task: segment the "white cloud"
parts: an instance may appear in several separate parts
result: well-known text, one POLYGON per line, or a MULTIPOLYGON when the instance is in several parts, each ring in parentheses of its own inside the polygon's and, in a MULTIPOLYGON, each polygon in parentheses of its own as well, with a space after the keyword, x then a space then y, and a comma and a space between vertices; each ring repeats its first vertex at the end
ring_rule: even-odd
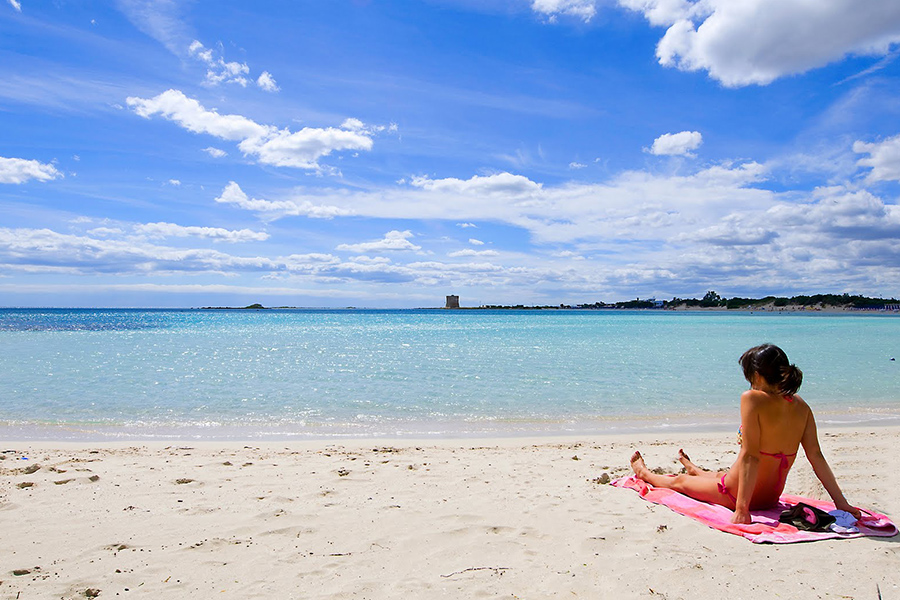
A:
POLYGON ((468 240, 470 244, 479 246, 484 245, 484 242, 480 240, 473 238, 471 238, 468 240))
POLYGON ((329 219, 340 216, 349 216, 354 214, 353 210, 333 206, 314 204, 307 200, 300 202, 296 202, 289 200, 273 201, 249 198, 236 182, 232 181, 227 184, 222 194, 214 200, 219 203, 230 204, 246 210, 253 211, 272 218, 278 218, 286 216, 302 216, 317 218, 329 219))
POLYGON ((47 229, 16 229, 0 228, 0 264, 22 270, 67 273, 107 273, 113 271, 119 274, 141 274, 175 272, 213 272, 272 271, 286 268, 283 261, 262 257, 241 257, 206 249, 182 249, 124 240, 98 239, 86 236, 63 234, 47 229))
POLYGON ((138 29, 165 46, 170 52, 177 56, 183 56, 186 40, 189 39, 188 28, 181 19, 179 14, 183 7, 180 3, 169 0, 118 0, 115 4, 125 15, 134 26, 138 29))
POLYGON ((523 176, 504 172, 488 176, 474 176, 467 180, 452 178, 439 179, 435 180, 422 176, 412 177, 410 181, 411 186, 433 192, 464 195, 511 196, 529 195, 538 192, 543 184, 536 183, 523 176))
POLYGON ((124 231, 120 228, 99 227, 88 230, 87 234, 94 236, 106 237, 107 236, 120 236, 124 234, 124 231))
POLYGON ((700 7, 699 3, 692 3, 694 0, 618 0, 620 5, 643 14, 653 26, 670 26, 681 20, 691 17, 700 7))
POLYGON ((450 253, 446 262, 436 260, 403 262, 411 251, 420 255, 429 249, 409 231, 390 231, 380 239, 360 243, 335 244, 337 251, 365 254, 345 259, 324 252, 282 256, 240 256, 203 248, 176 248, 150 242, 161 237, 214 242, 219 239, 261 236, 257 231, 185 227, 167 223, 122 226, 92 219, 73 219, 72 224, 103 223, 85 235, 67 235, 48 230, 0 229, 0 267, 7 273, 15 271, 103 275, 111 273, 137 275, 190 273, 284 279, 325 289, 346 289, 345 298, 375 293, 383 283, 402 284, 406 296, 429 297, 445 287, 482 294, 483 301, 494 303, 560 301, 562 295, 586 301, 669 295, 690 296, 711 289, 730 295, 777 289, 798 293, 812 289, 844 291, 876 290, 900 286, 900 209, 871 193, 848 185, 827 186, 808 193, 793 191, 778 193, 760 188, 767 169, 755 163, 710 167, 679 176, 627 172, 601 185, 575 184, 545 185, 525 199, 515 194, 484 199, 477 194, 458 195, 459 179, 448 188, 379 190, 376 194, 335 194, 365 215, 379 218, 438 219, 448 206, 529 231, 539 252, 520 253, 479 250, 479 245, 450 253), (394 250, 390 260, 380 254, 394 250), (603 259, 586 262, 585 255, 603 259), (548 241, 552 250, 540 249, 548 241))
POLYGON ((877 56, 886 56, 893 44, 900 42, 900 2, 858 2, 854 0, 836 0, 817 2, 800 0, 617 0, 621 6, 643 13, 652 25, 668 27, 657 47, 657 58, 662 65, 689 71, 703 70, 727 87, 738 87, 754 84, 765 85, 780 77, 802 73, 839 60, 850 54, 877 56))
POLYGON ((269 234, 246 229, 234 230, 212 227, 186 226, 163 222, 142 224, 134 226, 134 231, 139 234, 158 239, 173 237, 196 237, 232 242, 264 241, 269 238, 269 234))
POLYGON ((576 240, 637 239, 647 236, 650 229, 663 238, 696 228, 696 223, 727 213, 734 205, 745 203, 768 207, 775 194, 754 186, 766 177, 766 168, 756 163, 749 162, 736 165, 726 163, 705 168, 691 175, 675 176, 654 175, 644 172, 625 172, 603 184, 571 182, 549 187, 522 176, 506 173, 489 176, 476 176, 467 180, 454 178, 438 179, 415 177, 409 186, 368 192, 319 193, 315 198, 332 206, 350 208, 359 216, 389 219, 441 219, 470 224, 473 220, 505 223, 529 231, 537 242, 571 242, 576 240))
POLYGON ((700 147, 702 143, 702 136, 700 132, 694 131, 683 131, 672 134, 664 134, 656 138, 649 152, 655 155, 670 155, 693 156, 692 151, 700 147))
POLYGON ((53 165, 33 160, 14 158, 8 158, 0 157, 0 183, 13 184, 21 184, 33 179, 40 181, 46 181, 62 177, 64 176, 53 165))
POLYGON ((499 252, 492 250, 484 250, 480 251, 472 249, 465 249, 461 250, 448 253, 447 256, 455 258, 462 257, 470 257, 479 256, 483 257, 492 256, 498 256, 499 252))
POLYGON ((478 226, 473 223, 465 222, 467 223, 457 223, 456 226, 462 228, 478 228, 476 227, 478 226))
POLYGON ((869 158, 862 158, 857 161, 858 166, 872 168, 868 176, 869 181, 900 181, 900 135, 899 135, 877 143, 868 143, 857 140, 853 145, 853 151, 859 154, 868 154, 869 158))
POLYGON ((207 153, 211 156, 215 158, 221 158, 227 156, 227 152, 217 148, 213 147, 206 147, 203 151, 207 153))
POLYGON ((158 115, 176 123, 188 131, 212 135, 221 139, 239 142, 238 146, 245 156, 255 156, 264 164, 313 170, 322 170, 317 160, 335 151, 348 150, 370 150, 374 144, 369 130, 364 131, 333 128, 304 128, 297 132, 261 125, 241 115, 221 115, 215 110, 207 110, 197 101, 184 95, 181 91, 170 89, 153 98, 145 99, 134 97, 127 98, 127 104, 140 116, 147 118, 158 115))
POLYGON ((125 102, 140 116, 146 118, 159 115, 194 133, 208 134, 225 140, 234 141, 266 137, 274 128, 264 126, 242 116, 236 115, 221 115, 215 110, 207 110, 197 101, 187 97, 178 90, 171 89, 153 98, 147 99, 128 97, 125 102))
POLYGON ((256 82, 259 87, 265 91, 270 92, 276 92, 281 91, 275 80, 273 76, 267 71, 263 71, 258 78, 256 82))
POLYGON ((171 186, 177 187, 181 186, 181 181, 176 179, 169 179, 166 183, 171 186))
POLYGON ((19 1, 17 0, 8 0, 10 5, 16 10, 16 11, 21 12, 21 5, 19 1))
POLYGON ((579 169, 583 169, 587 167, 587 165, 573 161, 569 163, 569 169, 577 170, 579 169))
POLYGON ((251 81, 248 77, 250 69, 246 63, 226 62, 221 56, 217 56, 213 50, 205 47, 200 41, 194 40, 190 45, 188 49, 189 54, 202 62, 207 66, 206 83, 213 86, 223 83, 235 83, 245 88, 251 81))
POLYGON ((294 132, 287 130, 273 131, 265 137, 246 139, 239 144, 239 148, 246 154, 256 154, 262 163, 271 165, 307 169, 321 169, 317 159, 329 155, 332 151, 349 150, 371 150, 373 143, 372 138, 365 134, 334 128, 307 128, 294 132))
POLYGON ((408 230, 403 231, 393 230, 385 234, 384 239, 354 244, 341 244, 336 247, 337 250, 361 253, 372 252, 399 251, 416 251, 421 250, 421 246, 416 245, 408 240, 413 236, 412 232, 408 230))
POLYGON ((551 255, 558 258, 566 258, 574 260, 585 260, 585 257, 574 251, 566 250, 553 253, 551 255))
POLYGON ((538 13, 547 16, 550 21, 555 21, 557 15, 566 15, 581 19, 585 22, 589 22, 596 14, 596 0, 532 0, 532 9, 538 13))

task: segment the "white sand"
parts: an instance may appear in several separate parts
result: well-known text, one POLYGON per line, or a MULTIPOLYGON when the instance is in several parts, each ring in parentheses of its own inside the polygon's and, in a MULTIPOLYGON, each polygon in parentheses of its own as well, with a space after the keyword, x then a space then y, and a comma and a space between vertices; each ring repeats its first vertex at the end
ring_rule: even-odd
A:
MULTIPOLYGON (((568 440, 495 440, 491 441, 304 443, 244 447, 243 443, 162 447, 95 444, 7 443, 0 465, 0 599, 86 598, 99 591, 99 598, 392 598, 858 598, 900 598, 900 537, 828 541, 784 546, 756 545, 642 501, 634 492, 591 482, 605 471, 614 477, 628 473, 628 459, 634 449, 641 449, 649 465, 676 471, 675 451, 682 445, 697 463, 712 469, 729 466, 737 448, 729 434, 693 434, 668 437, 645 435, 568 440), (22 469, 41 466, 28 475, 22 469)), ((900 428, 820 431, 821 443, 849 500, 900 519, 900 454, 896 449, 900 428)), ((785 491, 819 497, 822 493, 801 453, 785 491)))

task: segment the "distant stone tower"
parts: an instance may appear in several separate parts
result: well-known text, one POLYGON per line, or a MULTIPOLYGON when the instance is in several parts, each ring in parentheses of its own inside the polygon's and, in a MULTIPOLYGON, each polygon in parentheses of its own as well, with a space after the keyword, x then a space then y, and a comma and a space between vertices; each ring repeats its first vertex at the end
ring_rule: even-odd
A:
POLYGON ((456 309, 460 308, 459 303, 459 295, 447 295, 446 298, 446 304, 445 308, 450 309, 456 309))

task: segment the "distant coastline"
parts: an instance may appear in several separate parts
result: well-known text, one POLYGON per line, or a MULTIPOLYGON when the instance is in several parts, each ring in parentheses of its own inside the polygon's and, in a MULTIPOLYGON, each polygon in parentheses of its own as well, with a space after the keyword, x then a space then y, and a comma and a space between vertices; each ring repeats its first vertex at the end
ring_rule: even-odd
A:
POLYGON ((597 302, 592 304, 529 306, 484 305, 476 308, 487 309, 530 309, 534 310, 573 309, 632 309, 690 311, 725 311, 796 312, 836 312, 877 311, 900 312, 900 300, 892 298, 888 299, 845 294, 820 294, 808 296, 748 298, 740 297, 726 298, 713 291, 709 291, 700 299, 685 299, 676 297, 671 300, 658 300, 653 298, 611 303, 597 302))
MULTIPOLYGON (((519 304, 515 305, 485 304, 479 306, 425 307, 420 309, 461 310, 659 310, 682 311, 732 311, 763 312, 815 312, 836 313, 870 311, 900 313, 900 300, 893 298, 886 299, 846 294, 822 294, 787 297, 779 296, 767 296, 762 298, 724 297, 713 291, 708 291, 702 299, 676 297, 670 300, 640 299, 610 303, 600 302, 576 304, 530 305, 519 304)), ((247 306, 204 306, 199 310, 300 310, 307 307, 284 306, 266 307, 258 302, 247 306)), ((358 308, 350 306, 343 309, 354 310, 358 308)))

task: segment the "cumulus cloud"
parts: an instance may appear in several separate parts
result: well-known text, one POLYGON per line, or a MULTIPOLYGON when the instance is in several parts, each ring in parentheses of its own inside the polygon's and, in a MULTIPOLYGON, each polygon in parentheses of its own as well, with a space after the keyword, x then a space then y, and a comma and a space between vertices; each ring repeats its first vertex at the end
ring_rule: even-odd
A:
POLYGON ((469 179, 416 177, 406 186, 372 192, 328 193, 316 198, 336 207, 352 208, 360 216, 389 219, 443 219, 468 224, 474 220, 500 222, 524 229, 538 242, 571 242, 582 239, 641 239, 652 227, 659 236, 675 235, 694 228, 696 222, 727 213, 735 204, 746 203, 766 207, 770 205, 774 193, 754 186, 768 175, 766 168, 758 163, 749 162, 737 164, 726 163, 707 167, 689 175, 666 176, 640 172, 625 172, 604 183, 584 183, 570 182, 548 187, 522 176, 509 173, 473 177, 469 179))
POLYGON ((765 85, 783 76, 798 74, 838 61, 848 55, 885 56, 900 39, 900 4, 893 2, 858 2, 846 0, 812 3, 802 0, 619 0, 620 5, 643 14, 652 25, 668 28, 657 46, 656 54, 660 64, 686 71, 704 71, 727 87, 738 87, 755 84, 765 85))
POLYGON ((575 170, 583 169, 587 167, 587 165, 574 161, 569 163, 569 168, 575 170))
POLYGON ((354 214, 352 210, 333 206, 314 204, 307 200, 296 202, 289 200, 272 201, 252 198, 248 197, 236 182, 231 181, 226 186, 220 196, 214 200, 219 203, 229 204, 274 218, 279 218, 285 216, 302 216, 317 218, 329 219, 340 216, 349 216, 354 214))
POLYGON ((204 63, 207 67, 206 78, 205 82, 209 85, 217 85, 221 83, 235 83, 245 88, 251 80, 248 78, 250 70, 246 63, 226 62, 221 56, 217 56, 214 50, 206 47, 198 40, 194 40, 189 46, 188 51, 190 55, 204 63))
POLYGON ((446 256, 456 258, 460 257, 478 257, 499 256, 499 252, 492 250, 486 250, 462 249, 462 250, 451 252, 446 256))
POLYGON ((532 9, 536 12, 547 17, 551 22, 555 22, 558 15, 564 15, 574 17, 582 20, 588 23, 596 14, 596 0, 532 0, 532 9))
POLYGON ((717 246, 755 246, 767 244, 778 237, 778 233, 770 229, 759 227, 738 227, 731 223, 726 222, 701 229, 690 235, 678 237, 679 240, 690 240, 703 242, 717 246))
POLYGON ((859 154, 868 154, 869 158, 862 158, 857 161, 858 166, 872 168, 867 178, 871 181, 900 181, 900 135, 899 135, 877 143, 868 143, 861 141, 856 141, 853 145, 853 151, 859 154))
POLYGON ((214 110, 207 110, 197 101, 186 96, 178 90, 171 89, 153 98, 147 99, 128 97, 126 102, 138 116, 149 118, 158 115, 179 125, 190 132, 206 134, 230 141, 240 141, 248 139, 265 138, 273 128, 264 126, 240 115, 222 115, 214 110))
POLYGON ((403 231, 393 230, 385 234, 383 239, 369 242, 365 242, 354 244, 341 244, 336 247, 337 250, 361 253, 376 252, 415 251, 421 250, 421 246, 416 245, 408 240, 413 236, 412 232, 408 230, 403 231))
POLYGON ((263 71, 258 78, 256 82, 259 87, 265 91, 270 92, 276 92, 280 91, 280 87, 277 84, 273 76, 267 71, 263 71))
POLYGON ((268 271, 286 268, 282 262, 265 257, 241 257, 206 249, 184 249, 122 240, 104 239, 60 233, 47 229, 18 229, 0 228, 0 263, 12 268, 69 273, 107 273, 114 272, 118 274, 139 273, 191 272, 268 271))
POLYGON ((269 234, 246 229, 234 230, 213 227, 185 226, 163 222, 134 225, 134 232, 152 238, 160 239, 172 237, 195 237, 211 239, 217 241, 235 242, 264 241, 269 238, 269 234))
POLYGON ((358 120, 354 120, 352 129, 342 128, 304 128, 297 132, 259 124, 241 115, 223 115, 214 110, 208 110, 197 101, 184 95, 181 91, 170 89, 153 98, 127 97, 127 103, 140 117, 149 118, 158 115, 193 133, 212 135, 221 139, 238 142, 238 147, 245 156, 255 156, 263 164, 312 170, 321 170, 318 160, 336 151, 349 150, 369 150, 373 147, 372 130, 364 128, 358 120))
POLYGON ((655 139, 653 144, 649 151, 651 154, 658 155, 681 156, 694 156, 692 152, 701 146, 702 142, 702 136, 700 132, 694 131, 683 131, 672 134, 664 134, 655 139))
POLYGON ((551 256, 558 258, 565 258, 573 260, 586 260, 585 257, 577 252, 569 250, 553 252, 551 256))
MULTIPOLYGON (((124 228, 105 222, 85 235, 62 234, 46 229, 0 229, 0 265, 6 271, 99 274, 211 273, 295 280, 322 286, 352 284, 348 294, 377 292, 379 283, 403 283, 406 297, 445 288, 478 290, 489 302, 559 300, 561 293, 580 295, 587 301, 642 296, 693 295, 709 289, 743 294, 780 288, 786 291, 817 289, 858 291, 900 285, 900 209, 872 193, 849 185, 827 186, 808 193, 761 190, 766 170, 752 163, 700 169, 690 175, 666 176, 637 172, 624 173, 601 186, 578 184, 545 185, 523 204, 517 196, 496 198, 487 203, 474 193, 471 198, 420 189, 397 190, 408 198, 395 207, 407 219, 441 218, 428 207, 440 207, 453 197, 470 213, 484 209, 486 220, 503 222, 530 232, 538 247, 545 241, 553 251, 532 253, 486 251, 475 246, 449 253, 447 260, 405 261, 410 253, 421 254, 428 249, 409 231, 390 230, 382 239, 336 245, 336 251, 363 254, 345 259, 324 252, 283 256, 240 256, 206 248, 177 248, 152 242, 165 237, 209 242, 259 233, 187 227, 166 223, 152 223, 124 228), (603 260, 585 261, 586 254, 603 260)), ((366 215, 385 217, 385 207, 360 194, 346 198, 366 215)), ((388 204, 401 201, 380 190, 379 194, 388 204)), ((75 219, 71 224, 95 222, 75 219)))
POLYGON ((171 186, 176 187, 182 186, 181 185, 181 181, 177 179, 169 179, 166 183, 171 186))
POLYGON ((484 242, 480 240, 473 238, 471 238, 468 240, 470 244, 479 246, 484 245, 484 242))
POLYGON ((96 227, 98 228, 89 229, 87 233, 93 236, 105 237, 110 236, 120 236, 124 234, 124 232, 121 228, 113 227, 114 228, 106 227, 96 227))
POLYGON ((16 158, 8 158, 0 157, 0 183, 13 184, 21 184, 33 179, 40 181, 47 181, 64 176, 52 164, 42 163, 36 160, 32 160, 16 158))
POLYGON ((335 128, 307 128, 294 132, 287 130, 272 131, 265 137, 248 138, 240 143, 239 147, 244 154, 257 155, 261 163, 279 166, 319 170, 320 166, 317 161, 322 157, 341 150, 371 150, 374 141, 367 134, 335 128))
POLYGON ((467 180, 463 180, 455 178, 433 179, 423 176, 411 177, 410 186, 430 191, 448 194, 498 196, 496 195, 521 196, 536 193, 541 189, 542 184, 536 183, 523 176, 504 172, 488 176, 474 176, 467 180))
POLYGON ((213 147, 206 147, 203 151, 207 153, 211 156, 215 158, 221 158, 227 156, 227 152, 217 148, 213 147))

